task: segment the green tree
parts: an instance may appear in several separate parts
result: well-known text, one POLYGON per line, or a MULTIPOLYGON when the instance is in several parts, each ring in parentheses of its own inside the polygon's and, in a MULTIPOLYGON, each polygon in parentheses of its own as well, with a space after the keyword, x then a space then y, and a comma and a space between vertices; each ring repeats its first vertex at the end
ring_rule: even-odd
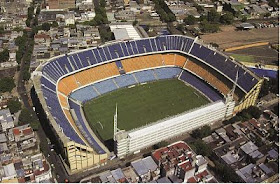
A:
POLYGON ((13 91, 12 90, 15 86, 15 84, 13 78, 6 77, 1 79, 0 80, 0 93, 9 92, 13 91))
POLYGON ((244 111, 246 112, 256 119, 259 119, 262 113, 262 112, 258 107, 254 106, 250 106, 249 108, 244 111))
POLYGON ((43 23, 42 25, 42 29, 46 31, 49 31, 51 27, 52 26, 48 23, 43 23))
POLYGON ((227 12, 221 16, 220 21, 222 24, 228 24, 228 25, 232 24, 232 23, 234 19, 234 17, 232 13, 231 12, 227 12))
POLYGON ((5 31, 4 27, 0 26, 0 34, 4 34, 5 32, 5 31))
POLYGON ((57 21, 53 21, 52 23, 52 27, 58 27, 59 26, 57 21))
POLYGON ((210 22, 214 23, 218 23, 220 19, 220 14, 216 12, 216 10, 215 9, 211 9, 208 13, 207 16, 207 20, 210 22))
POLYGON ((195 138, 199 138, 201 139, 208 136, 212 133, 211 127, 208 125, 206 125, 198 129, 196 129, 193 131, 192 132, 191 136, 195 138))
POLYGON ((247 20, 247 16, 242 16, 241 20, 242 22, 246 22, 247 20))
POLYGON ((212 152, 210 147, 203 141, 201 139, 197 139, 196 141, 190 144, 195 152, 200 155, 207 156, 207 157, 211 155, 212 152))
POLYGON ((26 22, 26 26, 29 27, 30 27, 30 19, 27 19, 26 22))
POLYGON ((192 15, 188 15, 184 20, 184 24, 185 23, 188 25, 194 25, 196 22, 196 18, 193 16, 192 15))
POLYGON ((218 24, 210 23, 206 21, 202 21, 200 25, 200 27, 202 31, 202 32, 209 33, 214 33, 219 31, 219 26, 218 24))
POLYGON ((215 167, 213 169, 216 174, 218 174, 218 175, 222 181, 222 182, 229 183, 240 183, 244 182, 244 180, 243 182, 237 174, 236 174, 234 170, 229 167, 231 166, 228 166, 217 161, 214 161, 215 167))
POLYGON ((18 32, 23 31, 23 28, 21 27, 17 27, 13 28, 13 30, 14 31, 18 32))
POLYGON ((26 69, 23 71, 23 79, 24 81, 28 81, 29 80, 31 76, 29 71, 26 69))
POLYGON ((19 121, 21 125, 26 124, 30 124, 30 125, 34 130, 38 130, 38 129, 40 125, 38 120, 35 114, 35 113, 29 111, 28 109, 24 108, 23 108, 21 112, 19 117, 19 121))
POLYGON ((20 109, 21 111, 21 104, 17 98, 12 98, 14 99, 10 99, 7 104, 7 105, 10 110, 10 111, 12 114, 18 112, 20 109))
POLYGON ((136 20, 133 21, 133 26, 136 26, 138 23, 138 21, 136 20))
POLYGON ((0 51, 0 63, 3 62, 7 62, 9 59, 9 51, 6 47, 1 53, 0 51))

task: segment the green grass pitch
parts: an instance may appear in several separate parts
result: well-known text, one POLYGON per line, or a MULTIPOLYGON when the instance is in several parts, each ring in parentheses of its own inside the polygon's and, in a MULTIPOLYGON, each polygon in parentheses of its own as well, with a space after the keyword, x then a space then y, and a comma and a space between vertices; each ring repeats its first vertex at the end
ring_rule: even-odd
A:
POLYGON ((84 113, 93 131, 101 137, 103 141, 113 138, 113 119, 115 112, 116 102, 118 106, 118 128, 128 130, 134 129, 167 117, 176 115, 183 112, 209 103, 209 100, 207 99, 193 88, 184 84, 183 82, 176 79, 166 80, 157 81, 129 88, 123 88, 101 96, 84 104, 84 113))

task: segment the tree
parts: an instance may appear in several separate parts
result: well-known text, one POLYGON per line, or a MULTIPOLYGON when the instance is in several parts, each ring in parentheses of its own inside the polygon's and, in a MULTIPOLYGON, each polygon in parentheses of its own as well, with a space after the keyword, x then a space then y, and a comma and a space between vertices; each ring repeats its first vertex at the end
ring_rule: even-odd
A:
POLYGON ((12 114, 18 112, 20 109, 21 111, 21 104, 17 98, 12 98, 14 99, 10 99, 7 104, 7 105, 9 109, 12 114))
POLYGON ((183 24, 178 24, 176 28, 180 31, 183 32, 184 31, 184 27, 183 24))
POLYGON ((1 53, 0 51, 0 63, 5 62, 7 62, 9 59, 9 51, 6 47, 1 53))
POLYGON ((29 27, 30 27, 30 19, 27 19, 26 22, 26 26, 29 27))
POLYGON ((29 80, 31 76, 29 71, 25 69, 23 72, 23 79, 24 81, 28 81, 29 80))
POLYGON ((243 182, 240 178, 235 172, 235 171, 228 166, 217 161, 214 161, 215 167, 213 169, 218 175, 222 181, 222 182, 229 183, 233 182, 234 183, 241 183, 243 182))
POLYGON ((168 142, 164 141, 162 141, 158 143, 153 146, 153 149, 158 149, 162 147, 166 147, 168 144, 168 142))
POLYGON ((15 86, 15 84, 13 78, 6 77, 1 79, 0 80, 0 93, 9 92, 13 91, 12 90, 15 86))
POLYGON ((184 23, 188 25, 194 25, 196 22, 196 18, 194 16, 190 15, 189 15, 184 19, 184 23))
POLYGON ((202 21, 204 22, 201 22, 200 27, 202 31, 202 32, 209 33, 214 33, 218 31, 219 29, 219 25, 217 24, 210 23, 206 21, 202 21))
POLYGON ((133 26, 136 26, 138 23, 138 21, 136 20, 133 21, 133 26))
POLYGON ((36 115, 28 110, 29 109, 23 108, 21 112, 19 117, 19 121, 21 125, 26 124, 30 124, 31 127, 35 130, 37 130, 39 127, 39 121, 37 119, 36 115))
POLYGON ((250 106, 249 108, 245 110, 248 114, 252 115, 252 117, 256 118, 254 119, 259 119, 262 113, 262 112, 258 107, 254 106, 250 106))
POLYGON ((214 23, 218 23, 220 19, 220 14, 216 12, 216 10, 215 9, 211 9, 208 13, 207 18, 208 21, 214 23))
POLYGON ((247 17, 246 16, 242 16, 241 20, 242 22, 246 22, 247 21, 247 17))
POLYGON ((4 27, 0 26, 0 34, 6 33, 5 32, 5 31, 4 27))
POLYGON ((206 125, 198 129, 196 129, 193 131, 192 132, 191 136, 195 138, 199 138, 201 139, 211 134, 212 133, 211 128, 210 126, 206 125))
POLYGON ((212 152, 210 148, 205 142, 200 139, 197 139, 196 141, 190 144, 196 153, 200 155, 207 156, 207 157, 211 155, 212 152))
POLYGON ((48 23, 43 23, 42 25, 42 29, 46 31, 49 31, 51 27, 52 26, 48 23))
POLYGON ((59 26, 57 21, 53 21, 52 23, 52 27, 58 27, 59 26))
POLYGON ((234 19, 234 17, 232 13, 230 12, 226 12, 225 14, 221 16, 220 21, 222 24, 228 24, 228 25, 232 24, 232 23, 234 19))

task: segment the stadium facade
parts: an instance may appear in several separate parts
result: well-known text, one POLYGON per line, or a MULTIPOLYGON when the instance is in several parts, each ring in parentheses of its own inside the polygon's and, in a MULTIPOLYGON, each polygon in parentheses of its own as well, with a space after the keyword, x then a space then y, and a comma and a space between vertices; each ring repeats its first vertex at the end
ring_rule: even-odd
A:
POLYGON ((208 98, 212 103, 203 107, 186 112, 171 118, 159 121, 138 129, 127 132, 123 130, 117 132, 115 136, 117 155, 121 157, 138 151, 148 146, 181 134, 195 128, 227 117, 256 103, 263 80, 250 71, 243 65, 215 50, 202 44, 196 39, 184 36, 170 35, 143 39, 110 43, 96 48, 92 48, 55 57, 40 65, 32 74, 35 90, 46 116, 62 148, 63 157, 71 173, 80 171, 82 169, 106 164, 109 155, 109 151, 93 132, 89 126, 82 111, 82 105, 87 101, 109 92, 136 84, 163 79, 176 78, 183 81, 194 88, 208 98))

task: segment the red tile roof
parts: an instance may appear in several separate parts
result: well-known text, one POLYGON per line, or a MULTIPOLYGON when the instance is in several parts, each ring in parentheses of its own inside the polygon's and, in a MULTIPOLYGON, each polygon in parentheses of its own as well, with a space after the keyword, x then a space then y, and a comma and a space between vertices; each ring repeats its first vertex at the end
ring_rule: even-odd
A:
POLYGON ((19 129, 16 128, 14 129, 13 130, 14 135, 20 135, 20 133, 19 129))
POLYGON ((192 177, 188 179, 187 182, 188 183, 197 183, 196 179, 194 178, 196 177, 192 177))
POLYGON ((29 127, 27 128, 22 131, 24 135, 29 135, 33 133, 33 131, 31 127, 29 127))

